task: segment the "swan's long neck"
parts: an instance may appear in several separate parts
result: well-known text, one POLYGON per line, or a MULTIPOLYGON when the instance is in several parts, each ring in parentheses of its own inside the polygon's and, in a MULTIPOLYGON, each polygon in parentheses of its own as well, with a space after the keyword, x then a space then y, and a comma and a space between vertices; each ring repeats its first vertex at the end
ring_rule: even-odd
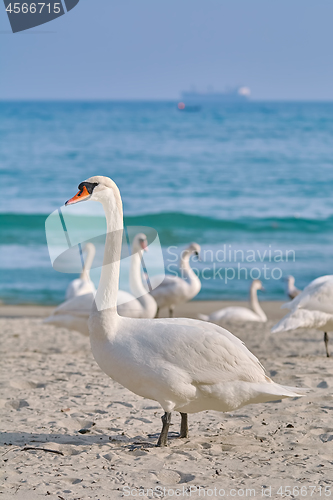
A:
POLYGON ((196 275, 192 269, 190 265, 189 258, 190 260, 191 252, 188 250, 186 250, 182 253, 179 266, 181 271, 182 276, 190 281, 197 279, 198 279, 196 275))
POLYGON ((257 294, 257 290, 255 287, 251 286, 250 293, 250 306, 253 311, 263 320, 267 320, 266 314, 265 314, 260 305, 257 294))
POLYGON ((294 286, 295 280, 293 280, 289 279, 287 283, 287 292, 290 294, 294 293, 296 289, 295 284, 294 286))
POLYGON ((146 294, 147 292, 143 285, 141 275, 141 257, 140 252, 134 252, 131 257, 130 276, 130 288, 133 294, 136 298, 140 297, 146 294))
POLYGON ((111 190, 110 197, 104 198, 102 203, 105 213, 107 224, 107 230, 102 270, 99 284, 95 299, 96 306, 99 311, 107 309, 112 310, 113 314, 117 314, 117 299, 119 284, 119 274, 122 242, 123 222, 123 215, 120 195, 111 190), (113 199, 117 194, 119 198, 116 201, 113 199))
POLYGON ((93 261, 95 254, 95 252, 93 248, 89 246, 87 250, 87 255, 82 272, 80 276, 80 279, 84 281, 90 281, 90 271, 93 261))
POLYGON ((130 278, 130 288, 132 293, 139 301, 143 308, 145 312, 149 314, 150 310, 153 317, 156 312, 157 306, 155 300, 147 291, 144 286, 142 282, 141 269, 141 252, 134 252, 131 257, 130 278))

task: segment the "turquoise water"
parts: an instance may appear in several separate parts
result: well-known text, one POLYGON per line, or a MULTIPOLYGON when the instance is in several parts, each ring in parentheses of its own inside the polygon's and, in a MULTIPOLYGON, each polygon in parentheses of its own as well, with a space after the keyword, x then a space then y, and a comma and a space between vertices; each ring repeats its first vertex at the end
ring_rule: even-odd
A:
POLYGON ((259 273, 267 291, 263 299, 284 299, 284 285, 279 275, 294 274, 299 287, 304 287, 311 279, 333 271, 333 103, 248 103, 204 108, 194 113, 178 111, 175 103, 0 103, 0 172, 2 192, 0 199, 0 299, 11 304, 32 302, 55 304, 63 300, 66 284, 76 276, 57 272, 52 269, 47 249, 44 229, 47 216, 75 194, 78 183, 92 175, 107 175, 115 180, 122 193, 126 226, 143 225, 157 229, 162 244, 167 268, 170 272, 175 270, 174 260, 187 243, 195 241, 203 246, 203 262, 192 262, 203 280, 199 299, 246 298, 250 281, 249 271, 255 267, 253 278, 259 273), (229 278, 235 270, 235 279, 225 279, 226 267, 229 278), (238 277, 238 264, 243 269, 238 277))

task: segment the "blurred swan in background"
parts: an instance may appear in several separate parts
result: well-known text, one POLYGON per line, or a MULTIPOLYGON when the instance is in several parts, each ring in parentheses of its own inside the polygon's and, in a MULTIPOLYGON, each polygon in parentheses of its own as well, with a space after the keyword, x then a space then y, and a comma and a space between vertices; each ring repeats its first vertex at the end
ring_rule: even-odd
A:
MULTIPOLYGON (((142 281, 142 277, 141 270, 142 270, 141 263, 143 252, 148 251, 148 244, 146 234, 140 233, 134 237, 132 245, 131 265, 130 270, 130 287, 132 294, 138 299, 134 299, 141 305, 140 315, 134 316, 121 313, 120 305, 117 306, 119 315, 130 317, 145 318, 154 318, 157 312, 158 307, 156 301, 152 295, 148 293, 142 281)), ((118 303, 120 296, 118 291, 118 293, 118 303)), ((123 305, 127 307, 127 304, 123 305)))
POLYGON ((295 280, 294 276, 290 275, 289 276, 285 278, 287 285, 287 294, 291 300, 301 293, 301 289, 300 291, 295 285, 295 280))
POLYGON ((223 324, 231 322, 235 323, 240 322, 267 322, 267 317, 260 305, 257 294, 257 290, 264 290, 261 280, 253 280, 250 289, 250 305, 251 309, 244 307, 236 306, 223 308, 209 315, 198 314, 199 319, 219 324, 223 324))
POLYGON ((66 293, 66 301, 76 296, 83 295, 87 293, 96 293, 96 289, 93 283, 90 278, 90 270, 95 256, 96 250, 94 244, 90 242, 85 244, 84 250, 87 255, 84 264, 82 272, 80 277, 70 282, 67 288, 66 293))
POLYGON ((274 333, 289 331, 301 328, 306 329, 318 329, 324 332, 324 340, 326 352, 326 357, 330 356, 328 348, 328 344, 329 340, 327 332, 333 329, 333 275, 328 275, 317 278, 313 281, 290 302, 286 303, 281 307, 290 309, 290 312, 283 318, 272 328, 271 332, 274 333))
MULTIPOLYGON (((154 318, 157 311, 157 305, 155 299, 148 293, 143 285, 141 275, 141 260, 143 251, 146 251, 148 246, 146 235, 140 233, 134 237, 132 245, 132 251, 130 273, 130 287, 133 295, 123 290, 118 290, 117 305, 118 315, 133 318, 154 318)), ((95 297, 95 293, 90 292, 85 294, 76 296, 59 305, 54 311, 52 315, 44 320, 44 322, 69 329, 77 331, 87 336, 89 335, 88 320, 95 297)))
POLYGON ((201 284, 200 280, 190 266, 189 260, 191 255, 193 254, 197 257, 199 257, 201 249, 197 243, 192 243, 181 253, 180 263, 179 267, 182 275, 182 278, 172 275, 166 275, 161 283, 161 276, 157 275, 150 278, 150 281, 152 289, 150 293, 156 301, 158 307, 157 316, 161 308, 168 307, 169 311, 169 316, 173 317, 174 308, 175 306, 189 301, 199 293, 201 289, 201 284), (155 289, 155 284, 158 284, 155 289))

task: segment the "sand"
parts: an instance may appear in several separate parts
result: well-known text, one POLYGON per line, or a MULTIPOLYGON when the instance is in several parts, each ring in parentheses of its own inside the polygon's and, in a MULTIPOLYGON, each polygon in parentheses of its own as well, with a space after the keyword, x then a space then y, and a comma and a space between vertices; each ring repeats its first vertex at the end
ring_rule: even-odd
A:
MULTIPOLYGON (((304 398, 248 406, 228 414, 205 412, 189 416, 190 439, 177 439, 180 419, 178 413, 173 415, 169 447, 162 449, 154 447, 161 427, 161 409, 156 402, 138 397, 114 382, 102 373, 92 357, 88 339, 77 333, 42 324, 41 317, 49 313, 48 308, 25 306, 0 306, 1 362, 0 396, 1 434, 0 461, 1 465, 0 498, 35 499, 44 498, 79 499, 156 498, 263 498, 262 491, 270 498, 327 498, 330 490, 333 497, 333 358, 326 359, 322 332, 315 331, 270 335, 270 328, 283 314, 279 303, 265 302, 263 306, 269 318, 268 324, 241 325, 228 328, 244 341, 250 350, 257 355, 275 381, 284 384, 312 388, 311 392, 304 398)), ((209 312, 225 304, 208 302, 193 302, 176 310, 178 315, 195 317, 197 312, 209 312)))

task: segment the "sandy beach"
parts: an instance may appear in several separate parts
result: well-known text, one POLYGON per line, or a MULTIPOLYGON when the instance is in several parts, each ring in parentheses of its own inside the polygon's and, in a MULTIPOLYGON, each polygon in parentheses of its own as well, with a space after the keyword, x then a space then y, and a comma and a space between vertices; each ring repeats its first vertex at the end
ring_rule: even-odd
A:
MULTIPOLYGON (((326 489, 332 486, 333 461, 332 454, 333 435, 332 414, 333 360, 325 357, 322 333, 315 331, 270 335, 270 327, 283 315, 278 302, 264 302, 263 307, 269 318, 267 324, 240 325, 228 328, 244 341, 250 350, 256 354, 274 380, 282 384, 311 388, 311 392, 302 398, 248 406, 231 413, 204 412, 189 416, 190 439, 178 440, 179 415, 174 413, 169 448, 156 448, 155 444, 160 431, 162 410, 157 403, 138 397, 111 380, 99 368, 92 357, 88 339, 78 333, 42 324, 42 319, 52 308, 37 306, 0 306, 0 326, 2 350, 1 363, 1 498, 34 499, 42 498, 79 499, 121 498, 138 496, 152 498, 193 497, 262 497, 263 492, 272 498, 294 498, 303 486, 303 497, 322 498, 326 489), (288 485, 295 494, 290 497, 288 485)), ((209 313, 226 302, 192 302, 177 309, 176 315, 194 317, 198 312, 209 313)))

